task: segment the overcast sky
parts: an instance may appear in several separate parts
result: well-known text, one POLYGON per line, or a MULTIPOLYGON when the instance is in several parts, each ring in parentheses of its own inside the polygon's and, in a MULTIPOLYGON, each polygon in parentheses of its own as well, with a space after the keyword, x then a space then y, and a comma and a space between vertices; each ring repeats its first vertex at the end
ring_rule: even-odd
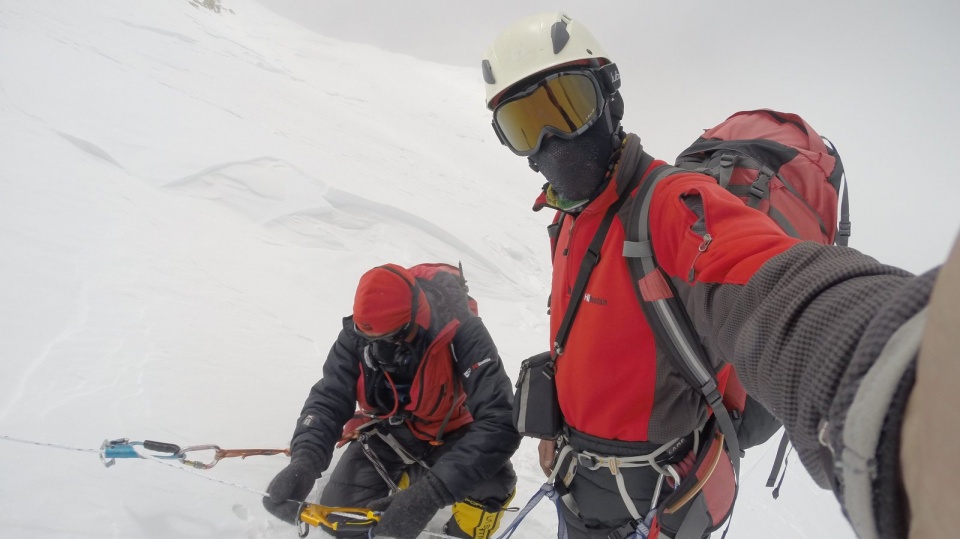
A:
MULTIPOLYGON (((931 208, 931 199, 946 208, 960 207, 960 188, 945 157, 954 155, 959 146, 960 104, 956 96, 960 75, 960 31, 960 3, 954 0, 896 1, 836 1, 772 2, 768 0, 704 0, 615 2, 602 0, 457 2, 448 0, 393 1, 301 0, 263 0, 269 7, 331 38, 369 44, 428 60, 474 68, 480 86, 479 64, 486 49, 498 32, 517 19, 534 13, 561 9, 587 25, 621 69, 626 110, 623 126, 642 137, 646 151, 670 162, 704 130, 739 110, 767 107, 801 114, 818 132, 834 141, 844 160, 851 185, 854 246, 885 260, 899 260, 903 248, 910 249, 908 269, 919 272, 943 260, 960 225, 957 212, 931 208), (888 208, 906 221, 924 223, 929 234, 921 239, 899 226, 885 233, 882 241, 864 243, 863 231, 882 229, 887 223, 864 216, 864 208, 888 208)), ((484 107, 481 89, 475 102, 464 106, 484 107)), ((417 80, 395 80, 396 84, 416 86, 417 80)))

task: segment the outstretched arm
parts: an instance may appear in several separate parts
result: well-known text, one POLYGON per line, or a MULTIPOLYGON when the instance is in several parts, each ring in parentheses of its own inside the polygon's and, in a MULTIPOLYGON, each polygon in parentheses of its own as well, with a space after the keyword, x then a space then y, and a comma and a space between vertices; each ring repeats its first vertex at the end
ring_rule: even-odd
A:
POLYGON ((912 384, 924 313, 937 272, 917 277, 850 249, 797 242, 766 226, 768 218, 742 205, 739 200, 714 185, 682 180, 658 187, 650 222, 662 213, 684 216, 681 225, 653 231, 657 257, 675 283, 700 335, 716 355, 733 363, 747 390, 782 420, 806 468, 821 486, 833 488, 860 537, 905 537, 908 514, 900 472, 901 425, 912 384), (697 259, 697 236, 707 230, 714 237, 709 249, 697 259), (691 283, 686 268, 696 267, 696 277, 691 283))

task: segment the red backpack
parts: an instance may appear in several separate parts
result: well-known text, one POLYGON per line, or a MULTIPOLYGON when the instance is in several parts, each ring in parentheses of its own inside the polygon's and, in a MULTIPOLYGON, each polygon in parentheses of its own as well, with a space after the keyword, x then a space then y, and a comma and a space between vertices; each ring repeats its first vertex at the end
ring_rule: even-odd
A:
MULTIPOLYGON (((787 234, 802 239, 845 246, 850 233, 848 198, 842 163, 834 147, 799 116, 766 109, 738 112, 714 128, 708 130, 677 158, 675 167, 665 166, 651 172, 633 200, 626 225, 625 255, 646 317, 660 346, 668 350, 674 366, 703 396, 714 415, 703 432, 704 443, 691 470, 658 507, 647 537, 699 537, 701 532, 717 530, 730 515, 736 498, 741 450, 765 441, 779 429, 779 421, 743 391, 735 372, 731 372, 723 396, 718 389, 717 378, 670 280, 658 267, 654 252, 637 246, 650 245, 649 208, 651 193, 658 182, 674 173, 692 171, 708 174, 747 204, 770 216, 787 234), (662 284, 670 293, 652 297, 646 291, 658 289, 649 283, 662 284)), ((775 479, 788 441, 783 437, 768 487, 775 479)))
POLYGON ((850 229, 847 187, 841 185, 844 173, 842 163, 834 147, 796 114, 761 109, 736 113, 720 124, 708 130, 676 159, 676 167, 708 174, 750 206, 767 214, 786 232, 794 237, 826 244, 847 245, 850 229), (842 195, 842 208, 838 226, 838 201, 842 195))
POLYGON ((436 289, 441 291, 440 297, 434 299, 434 303, 442 303, 442 305, 434 305, 434 308, 451 309, 454 316, 461 318, 464 300, 468 309, 474 315, 479 315, 477 301, 471 296, 463 273, 462 264, 455 266, 445 263, 420 263, 407 269, 418 281, 423 286, 436 289))

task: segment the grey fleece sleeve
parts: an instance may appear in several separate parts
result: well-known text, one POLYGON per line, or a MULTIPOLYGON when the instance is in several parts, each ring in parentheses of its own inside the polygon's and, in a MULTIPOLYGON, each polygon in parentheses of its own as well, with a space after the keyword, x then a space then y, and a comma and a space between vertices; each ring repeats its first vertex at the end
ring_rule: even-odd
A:
MULTIPOLYGON (((893 335, 926 305, 937 272, 918 277, 879 262, 852 249, 803 242, 767 261, 746 285, 696 284, 683 298, 699 332, 734 365, 746 389, 782 421, 804 465, 819 485, 834 489, 846 511, 843 483, 844 423, 858 389, 893 335)), ((902 487, 897 479, 899 431, 907 396, 912 385, 912 368, 907 368, 885 410, 876 410, 885 416, 876 455, 866 456, 873 461, 883 461, 887 468, 871 476, 874 488, 873 509, 881 537, 902 537, 906 519, 898 497, 902 487)), ((915 366, 915 349, 907 361, 915 366)), ((856 522, 851 519, 860 535, 866 537, 856 522)))

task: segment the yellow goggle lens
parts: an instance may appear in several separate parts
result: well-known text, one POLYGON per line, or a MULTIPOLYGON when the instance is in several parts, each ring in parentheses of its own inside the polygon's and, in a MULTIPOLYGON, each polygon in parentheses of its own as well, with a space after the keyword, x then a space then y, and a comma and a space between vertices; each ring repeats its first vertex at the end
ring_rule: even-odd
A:
POLYGON ((599 112, 599 100, 595 83, 591 78, 583 74, 564 74, 540 84, 532 93, 503 103, 494 114, 495 120, 503 136, 511 147, 517 152, 527 152, 537 148, 543 129, 550 128, 565 134, 573 134, 593 120, 599 112))

